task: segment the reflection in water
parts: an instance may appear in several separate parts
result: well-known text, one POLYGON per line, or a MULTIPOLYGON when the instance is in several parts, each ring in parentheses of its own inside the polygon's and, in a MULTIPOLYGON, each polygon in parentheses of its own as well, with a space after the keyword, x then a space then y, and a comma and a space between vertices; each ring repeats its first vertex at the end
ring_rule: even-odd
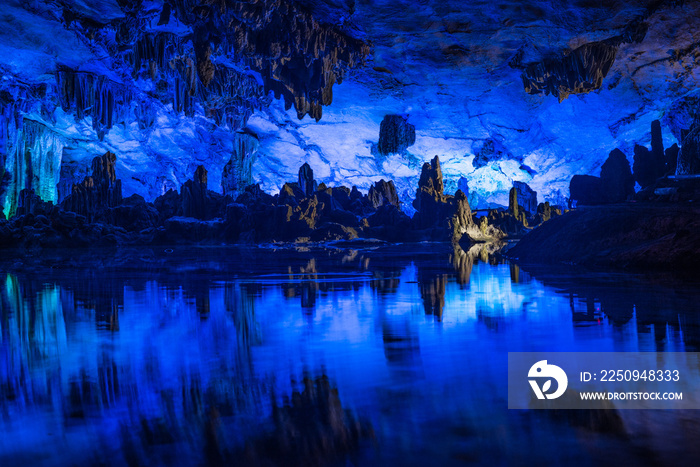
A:
POLYGON ((357 420, 350 411, 343 409, 338 394, 337 388, 332 387, 327 376, 323 375, 314 379, 308 376, 304 377, 302 384, 303 390, 294 392, 290 400, 286 398, 283 405, 273 407, 274 430, 271 434, 258 438, 247 444, 243 458, 246 465, 297 465, 320 466, 336 460, 342 455, 358 449, 360 439, 371 437, 372 427, 357 420))
POLYGON ((0 288, 0 465, 36 464, 187 465, 195 464, 292 465, 336 465, 347 460, 358 465, 448 465, 465 463, 509 464, 522 462, 522 452, 530 452, 529 463, 669 462, 682 448, 689 466, 700 458, 694 439, 700 434, 700 415, 676 411, 652 414, 644 411, 510 412, 505 408, 507 351, 627 351, 700 351, 700 320, 694 309, 700 294, 696 285, 626 276, 564 274, 558 271, 524 270, 514 264, 500 263, 484 244, 468 249, 430 244, 408 251, 399 245, 365 250, 320 249, 304 252, 269 249, 217 249, 160 255, 156 252, 138 252, 126 262, 136 266, 99 269, 85 259, 83 267, 26 269, 2 274, 0 288))

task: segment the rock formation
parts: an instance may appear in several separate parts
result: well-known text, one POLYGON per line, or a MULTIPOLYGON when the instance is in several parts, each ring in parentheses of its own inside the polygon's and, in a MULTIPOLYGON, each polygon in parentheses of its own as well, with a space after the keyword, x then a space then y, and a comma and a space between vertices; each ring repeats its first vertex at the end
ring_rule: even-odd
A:
POLYGON ((615 149, 610 153, 608 158, 601 168, 600 185, 602 196, 605 196, 606 202, 615 203, 625 201, 634 195, 634 181, 627 158, 619 149, 615 149))
POLYGON ((507 253, 520 261, 556 264, 567 263, 620 269, 647 268, 657 274, 662 270, 675 271, 685 270, 692 272, 700 259, 700 213, 697 208, 684 205, 669 205, 665 203, 629 203, 624 205, 614 205, 601 209, 574 210, 544 224, 527 235, 507 253))
POLYGON ((476 151, 472 163, 475 169, 487 166, 491 162, 512 159, 513 157, 500 141, 492 138, 488 138, 483 143, 476 151))
POLYGON ((537 199, 537 192, 531 189, 527 183, 518 181, 514 181, 513 186, 517 191, 517 197, 519 205, 523 207, 528 213, 532 215, 536 212, 538 204, 537 199))
POLYGON ((678 157, 680 149, 678 145, 674 143, 671 147, 667 148, 664 155, 667 169, 667 174, 673 175, 676 174, 677 169, 678 157))
POLYGON ((181 191, 182 213, 184 217, 191 217, 203 220, 208 218, 209 205, 207 171, 201 164, 195 171, 193 179, 185 182, 182 187, 181 191))
MULTIPOLYGON (((622 202, 634 196, 634 181, 627 158, 621 150, 615 149, 609 155, 601 170, 601 177, 586 175, 574 175, 570 182, 570 199, 581 205, 596 205, 622 202)), ((639 146, 644 151, 649 152, 646 148, 639 146)))
POLYGON ((306 196, 309 196, 319 187, 314 179, 313 171, 307 162, 301 166, 299 170, 298 179, 298 185, 301 190, 306 196))
POLYGON ((651 122, 651 158, 654 164, 654 168, 660 174, 657 179, 666 174, 666 166, 665 156, 661 126, 661 123, 658 119, 651 122))
MULTIPOLYGON (((661 146, 661 151, 651 151, 647 148, 638 144, 634 146, 634 160, 633 169, 635 181, 644 189, 650 186, 666 173, 666 167, 665 158, 663 150, 663 146, 661 146)), ((654 141, 652 139, 652 146, 654 141)))
POLYGON ((605 201, 602 195, 602 190, 601 181, 599 177, 588 175, 575 175, 571 178, 570 185, 570 199, 577 202, 578 205, 595 205, 604 203, 605 201))
MULTIPOLYGON (((278 241, 309 242, 347 241, 364 238, 403 242, 431 240, 458 242, 490 241, 502 238, 506 233, 519 234, 521 229, 527 226, 526 213, 517 203, 517 189, 512 190, 513 201, 510 212, 475 219, 465 194, 460 189, 452 196, 446 195, 438 156, 423 166, 414 206, 418 210, 412 220, 402 211, 393 181, 379 180, 365 196, 355 187, 331 187, 315 182, 312 168, 306 163, 299 170, 298 181, 284 184, 279 193, 273 196, 266 193, 257 185, 249 185, 234 198, 208 190, 208 174, 204 166, 197 166, 192 178, 182 185, 180 192, 169 190, 151 203, 136 194, 122 200, 121 182, 116 175, 116 155, 107 153, 92 160, 92 175, 73 186, 71 194, 58 206, 43 201, 32 189, 22 190, 16 216, 0 226, 0 240, 9 246, 75 246, 135 243, 168 244, 180 243, 263 242, 278 241), (33 230, 23 229, 28 223, 37 227, 33 230)), ((539 213, 548 219, 551 215, 548 209, 539 213)))
POLYGON ((255 136, 249 133, 237 133, 234 142, 234 149, 230 159, 223 169, 222 178, 222 184, 223 194, 235 198, 238 194, 242 193, 245 187, 253 183, 252 174, 252 167, 255 160, 255 154, 259 146, 259 141, 255 136))
POLYGON ((527 230, 529 225, 528 218, 528 214, 519 203, 518 189, 514 186, 509 193, 509 205, 507 210, 497 209, 493 209, 489 210, 488 215, 482 219, 495 228, 501 231, 506 235, 510 237, 518 237, 524 234, 527 230))
MULTIPOLYGON (((634 178, 642 188, 641 197, 648 197, 665 176, 676 174, 683 175, 693 162, 688 163, 692 158, 686 160, 677 144, 673 145, 664 151, 660 120, 654 120, 651 125, 651 150, 638 144, 634 148, 634 163, 633 168, 634 178)), ((686 154, 693 153, 692 137, 688 142, 686 154)), ((681 131, 684 135, 683 142, 692 133, 692 129, 687 133, 681 131)))
POLYGON ((407 122, 406 116, 396 115, 386 115, 383 119, 380 125, 380 133, 379 137, 378 150, 380 154, 385 155, 402 152, 415 143, 416 136, 415 131, 415 126, 407 122))
POLYGON ((450 216, 452 210, 448 206, 448 199, 443 193, 443 179, 439 159, 436 155, 429 163, 424 163, 422 168, 417 191, 416 196, 413 202, 413 206, 417 211, 413 218, 413 223, 416 229, 424 229, 437 227, 450 216))
POLYGON ((695 122, 689 133, 683 138, 682 145, 678 154, 676 175, 691 175, 700 174, 700 118, 696 118, 695 122))
POLYGON ((73 185, 71 194, 62 201, 61 206, 64 210, 71 211, 84 216, 91 220, 95 220, 104 209, 116 206, 122 202, 121 180, 117 179, 115 170, 116 158, 115 154, 108 152, 102 156, 94 158, 92 162, 92 175, 84 178, 81 183, 73 185))
POLYGON ((572 94, 586 93, 601 87, 603 80, 607 75, 615 60, 618 46, 604 42, 591 42, 577 48, 561 58, 546 59, 539 63, 530 65, 523 71, 522 78, 526 93, 535 94, 551 94, 558 98, 560 102, 572 94))
POLYGON ((172 189, 155 199, 154 204, 158 211, 161 221, 174 217, 182 217, 203 220, 210 220, 221 216, 224 204, 224 196, 208 189, 208 171, 201 165, 196 168, 192 178, 183 183, 179 194, 172 189))
MULTIPOLYGON (((644 21, 657 10, 663 6, 663 2, 650 2, 641 14, 629 21, 620 34, 598 41, 586 43, 555 58, 547 58, 538 63, 533 63, 526 66, 521 76, 524 85, 525 91, 531 94, 552 94, 561 102, 571 94, 587 93, 601 88, 604 80, 616 59, 619 46, 626 43, 639 43, 645 38, 649 25, 644 21)), ((514 60, 510 66, 518 66, 518 60, 514 60)))
POLYGON ((412 205, 417 211, 412 220, 413 228, 420 231, 425 231, 428 239, 437 240, 450 240, 457 243, 465 234, 473 241, 486 241, 503 237, 503 232, 485 223, 475 224, 469 204, 465 194, 460 189, 452 196, 443 194, 444 186, 439 158, 437 156, 423 165, 416 195, 412 205))
POLYGON ((383 205, 388 204, 400 209, 400 201, 394 185, 393 181, 386 182, 382 179, 371 186, 368 193, 368 197, 370 202, 374 208, 378 208, 383 205))

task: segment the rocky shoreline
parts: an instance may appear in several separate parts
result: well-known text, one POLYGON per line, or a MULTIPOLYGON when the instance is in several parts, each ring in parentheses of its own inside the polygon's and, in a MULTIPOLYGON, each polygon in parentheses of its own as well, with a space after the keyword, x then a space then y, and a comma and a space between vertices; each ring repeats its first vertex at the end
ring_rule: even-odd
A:
POLYGON ((115 177, 116 155, 107 153, 92 160, 92 175, 72 187, 70 193, 57 205, 44 201, 31 189, 22 190, 13 216, 8 220, 0 220, 0 248, 26 249, 99 247, 131 245, 206 244, 306 243, 361 240, 396 242, 440 241, 458 243, 489 242, 516 237, 562 212, 546 203, 536 205, 536 195, 524 203, 537 211, 530 213, 519 203, 518 193, 530 189, 526 186, 511 189, 509 209, 490 210, 487 215, 477 216, 471 209, 465 193, 459 189, 454 195, 445 194, 439 157, 423 165, 413 205, 417 213, 411 218, 402 211, 398 194, 392 181, 378 180, 365 195, 355 187, 330 187, 316 181, 311 167, 306 163, 300 168, 297 181, 285 183, 276 195, 267 194, 256 184, 223 195, 208 189, 207 171, 202 165, 197 168, 192 179, 185 182, 178 193, 171 189, 150 203, 137 194, 123 198, 121 181, 115 177))
POLYGON ((524 237, 506 253, 508 257, 520 263, 558 264, 562 263, 616 269, 647 269, 671 271, 694 271, 700 261, 700 205, 696 203, 680 204, 676 203, 647 201, 624 203, 604 206, 580 208, 566 213, 534 230, 524 237))

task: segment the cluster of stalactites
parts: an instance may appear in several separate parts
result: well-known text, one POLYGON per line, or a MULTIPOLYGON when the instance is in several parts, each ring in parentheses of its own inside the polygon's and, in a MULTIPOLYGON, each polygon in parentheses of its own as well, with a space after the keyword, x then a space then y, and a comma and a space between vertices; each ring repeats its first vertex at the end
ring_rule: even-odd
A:
POLYGON ((264 88, 249 74, 221 64, 211 64, 212 73, 204 81, 198 71, 196 51, 187 40, 170 32, 144 33, 124 55, 124 60, 132 66, 134 78, 141 77, 155 81, 158 98, 163 104, 173 103, 173 107, 176 112, 183 112, 188 116, 194 115, 195 103, 201 104, 206 116, 213 119, 219 125, 226 125, 233 130, 243 127, 254 111, 261 108, 268 103, 264 88))
POLYGON ((7 179, 5 183, 3 206, 4 213, 8 218, 14 215, 18 205, 21 191, 25 189, 32 189, 43 201, 57 202, 56 186, 58 182, 64 145, 63 139, 50 129, 41 123, 30 120, 25 120, 16 135, 16 139, 12 145, 4 166, 7 172, 7 179))
POLYGON ((63 110, 67 112, 72 111, 75 115, 76 120, 81 120, 88 116, 92 118, 92 126, 101 141, 107 131, 112 128, 115 123, 121 123, 128 120, 134 95, 128 86, 113 81, 104 76, 87 72, 78 71, 61 66, 56 72, 56 80, 58 99, 63 110))
POLYGON ((214 4, 208 1, 173 0, 168 7, 168 17, 171 9, 181 22, 194 27, 193 42, 199 76, 203 84, 208 85, 215 79, 218 69, 211 62, 212 53, 221 53, 261 74, 266 94, 272 91, 277 98, 284 98, 287 109, 294 105, 300 119, 308 114, 317 120, 321 118, 322 106, 332 103, 332 85, 340 83, 346 70, 361 65, 369 52, 369 46, 362 41, 350 37, 330 26, 321 24, 303 7, 289 0, 263 0, 256 2, 221 2, 214 4))
POLYGON ((621 30, 620 34, 601 41, 587 43, 556 58, 548 58, 538 63, 534 63, 525 67, 521 76, 524 84, 525 91, 531 94, 552 94, 561 102, 571 94, 587 93, 601 88, 604 79, 613 65, 620 45, 626 43, 639 43, 643 41, 647 33, 649 25, 646 21, 656 10, 663 7, 666 2, 658 1, 649 3, 644 11, 638 16, 634 18, 621 30))
POLYGON ((558 98, 560 102, 571 94, 586 93, 601 87, 603 80, 607 75, 615 60, 617 52, 617 46, 607 44, 603 42, 596 42, 583 45, 562 58, 545 60, 527 67, 522 74, 525 91, 531 94, 551 94, 558 98))
MULTIPOLYGON (((44 121, 53 122, 53 117, 55 105, 52 99, 50 87, 45 84, 28 85, 15 82, 4 86, 0 93, 0 216, 8 214, 8 210, 15 212, 20 191, 27 186, 25 146, 31 146, 33 157, 37 158, 37 141, 43 142, 36 136, 44 130, 43 125, 29 120, 27 130, 23 132, 26 115, 30 114, 40 115, 44 121), (17 181, 18 175, 21 180, 17 181)), ((55 134, 51 133, 48 146, 54 151, 55 134)), ((47 167, 45 162, 41 167, 47 167)), ((39 168, 39 173, 44 169, 39 168)))

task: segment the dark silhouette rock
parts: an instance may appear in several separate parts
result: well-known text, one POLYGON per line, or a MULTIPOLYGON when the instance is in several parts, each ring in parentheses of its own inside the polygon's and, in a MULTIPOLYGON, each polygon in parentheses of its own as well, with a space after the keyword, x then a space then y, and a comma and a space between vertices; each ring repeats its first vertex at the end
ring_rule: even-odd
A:
POLYGON ((520 217, 520 209, 518 201, 518 191, 514 186, 509 192, 509 200, 508 213, 512 216, 516 218, 520 217))
MULTIPOLYGON (((476 149, 472 163, 475 169, 483 167, 494 161, 513 159, 513 156, 499 140, 491 138, 487 138, 483 143, 480 148, 476 149)), ((468 194, 466 190, 464 194, 468 194)))
POLYGON ((299 170, 298 179, 298 183, 299 187, 305 196, 309 196, 317 190, 318 186, 314 178, 313 171, 307 162, 301 166, 299 170))
POLYGON ((541 203, 537 206, 536 224, 542 224, 542 223, 550 220, 552 216, 552 209, 549 202, 541 203))
POLYGON ((541 62, 530 65, 523 71, 522 76, 525 91, 531 94, 552 94, 561 102, 571 94, 587 93, 600 88, 615 60, 618 45, 603 41, 584 44, 559 58, 547 58, 541 62))
POLYGON ((489 210, 488 216, 482 218, 480 222, 480 228, 482 231, 490 226, 497 229, 510 237, 518 237, 524 234, 528 225, 527 216, 525 210, 519 203, 517 187, 512 187, 509 193, 509 206, 507 210, 495 209, 489 210))
POLYGON ((391 204, 383 204, 373 214, 366 218, 367 222, 370 227, 379 227, 383 226, 390 227, 400 230, 409 229, 411 219, 404 213, 395 206, 391 204))
POLYGON ((653 149, 649 150, 645 146, 635 145, 634 152, 634 162, 633 166, 634 178, 639 184, 644 189, 654 184, 660 178, 666 175, 669 171, 668 165, 664 151, 660 120, 654 120, 651 125, 651 145, 653 149))
POLYGON ((273 197, 266 193, 262 190, 259 184, 253 184, 255 185, 250 185, 245 188, 244 192, 239 195, 236 199, 237 204, 238 203, 260 205, 270 205, 273 201, 273 197))
POLYGON ((386 182, 382 179, 371 186, 368 193, 368 197, 370 202, 375 209, 385 204, 391 204, 400 209, 400 202, 393 181, 386 182))
POLYGON ((619 149, 615 149, 610 153, 608 158, 601 168, 600 185, 602 191, 601 196, 604 197, 606 202, 615 203, 624 201, 634 195, 634 179, 627 158, 619 149))
POLYGON ((700 174, 700 125, 695 125, 684 138, 678 155, 676 175, 691 175, 700 174))
POLYGON ((604 203, 605 201, 602 195, 602 186, 600 178, 588 175, 574 175, 570 182, 570 199, 575 201, 580 205, 596 205, 604 203))
POLYGON ((551 206, 549 202, 545 202, 539 204, 537 208, 537 213, 534 218, 532 225, 534 226, 538 226, 550 220, 554 217, 562 215, 562 211, 559 207, 555 206, 551 206))
POLYGON ((128 231, 139 232, 143 230, 156 227, 159 222, 159 212, 153 204, 147 203, 141 195, 134 194, 129 197, 124 199, 120 205, 106 209, 99 220, 117 226, 121 227, 128 231))
POLYGON ((651 152, 653 160, 656 164, 660 166, 665 164, 665 159, 663 141, 661 127, 661 123, 658 119, 651 122, 651 152))
POLYGON ((643 190, 652 185, 656 180, 664 175, 666 171, 665 160, 662 152, 660 159, 655 158, 659 155, 640 145, 635 145, 634 150, 634 162, 633 166, 634 178, 643 190))
POLYGON ((191 217, 180 217, 176 216, 168 219, 164 222, 164 227, 159 236, 158 241, 162 243, 169 243, 216 242, 223 237, 223 233, 225 228, 224 221, 220 219, 216 219, 204 221, 191 217))
POLYGON ((196 170, 193 179, 185 182, 182 187, 181 192, 182 215, 186 217, 191 217, 202 220, 207 219, 209 214, 208 210, 209 204, 207 184, 207 171, 201 164, 196 170))
POLYGON ((513 186, 517 191, 517 195, 519 206, 522 206, 529 214, 533 214, 536 212, 538 203, 537 200, 537 192, 533 190, 527 183, 518 181, 514 181, 513 186))
POLYGON ((472 212, 465 194, 461 190, 457 190, 452 200, 452 204, 454 207, 454 213, 451 218, 448 228, 452 236, 451 240, 455 243, 459 242, 463 235, 468 233, 474 227, 474 222, 472 216, 472 212))
POLYGON ((154 205, 159 214, 159 223, 162 224, 167 219, 178 215, 178 213, 181 209, 180 195, 175 190, 169 189, 167 192, 155 199, 154 205))
POLYGON ((415 143, 415 126, 409 123, 406 117, 399 115, 386 115, 383 119, 380 125, 380 133, 379 137, 378 150, 380 154, 385 155, 402 152, 415 143))
POLYGON ((94 158, 92 162, 92 176, 86 178, 79 184, 73 185, 71 194, 65 198, 61 204, 62 209, 75 212, 87 217, 90 221, 94 219, 105 209, 119 205, 122 201, 121 181, 116 178, 116 157, 113 153, 107 152, 102 156, 94 158))
POLYGON ((435 227, 446 217, 443 209, 446 204, 446 198, 443 192, 443 179, 439 159, 436 155, 430 162, 423 164, 415 200, 414 198, 413 205, 417 212, 414 216, 413 221, 415 228, 420 229, 435 227))
POLYGON ((158 197, 153 203, 158 212, 159 223, 162 224, 166 219, 177 216, 182 217, 190 217, 201 220, 210 220, 224 215, 226 203, 225 197, 218 193, 208 190, 207 186, 208 178, 207 170, 201 164, 195 171, 193 179, 186 181, 182 186, 179 194, 173 190, 169 190, 164 194, 158 197))
MULTIPOLYGON (((351 191, 348 187, 342 186, 334 187, 332 193, 333 198, 339 203, 344 210, 351 210, 351 201, 350 197, 351 191)), ((398 202, 398 194, 396 199, 398 202)), ((390 181, 389 183, 394 184, 390 181)))
POLYGON ((279 203, 293 206, 297 206, 302 199, 306 197, 306 195, 299 187, 298 183, 285 183, 281 189, 279 194, 278 201, 279 203))
POLYGON ((29 214, 34 215, 43 215, 47 216, 50 215, 54 208, 53 202, 45 202, 37 195, 33 189, 24 189, 20 191, 18 199, 18 205, 16 211, 16 216, 21 216, 29 214))
POLYGON ((639 202, 620 205, 612 205, 603 209, 588 209, 571 211, 553 219, 527 234, 522 240, 509 251, 508 255, 523 262, 552 263, 569 263, 627 269, 644 267, 657 273, 661 270, 695 271, 700 260, 700 212, 698 208, 685 205, 674 205, 639 202))
POLYGON ((677 169, 678 157, 680 149, 678 145, 674 143, 673 145, 665 150, 666 174, 671 175, 675 174, 677 169))

